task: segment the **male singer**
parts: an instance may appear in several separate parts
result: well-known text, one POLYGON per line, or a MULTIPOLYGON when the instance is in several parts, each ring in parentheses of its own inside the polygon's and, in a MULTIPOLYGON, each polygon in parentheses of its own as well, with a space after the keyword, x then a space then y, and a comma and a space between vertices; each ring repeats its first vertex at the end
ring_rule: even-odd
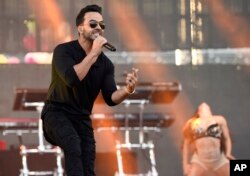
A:
POLYGON ((80 10, 76 18, 76 24, 79 35, 79 39, 58 45, 54 50, 52 65, 52 78, 47 97, 42 113, 43 124, 45 137, 47 141, 54 145, 58 145, 64 151, 66 172, 68 176, 94 176, 95 142, 90 115, 93 107, 94 101, 101 90, 105 101, 108 105, 113 106, 119 104, 128 96, 134 92, 137 81, 137 69, 133 69, 127 76, 125 81, 127 85, 118 90, 114 78, 114 65, 106 55, 102 52, 103 46, 112 49, 112 45, 107 45, 107 41, 103 36, 105 25, 102 15, 102 8, 96 5, 89 5, 80 10))

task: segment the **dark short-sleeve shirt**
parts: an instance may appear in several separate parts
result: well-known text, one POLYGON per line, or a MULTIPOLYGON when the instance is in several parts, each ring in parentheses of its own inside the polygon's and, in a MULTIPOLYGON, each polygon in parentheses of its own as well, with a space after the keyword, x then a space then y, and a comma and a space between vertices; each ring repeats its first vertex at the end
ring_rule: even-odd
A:
POLYGON ((85 52, 79 44, 78 39, 70 42, 61 44, 56 47, 53 54, 52 67, 52 75, 51 83, 49 87, 47 98, 45 106, 49 104, 53 107, 57 109, 63 110, 72 115, 86 116, 90 116, 93 106, 94 102, 100 91, 102 92, 104 99, 107 104, 111 106, 116 105, 111 98, 112 93, 117 90, 116 84, 114 78, 114 65, 107 56, 103 53, 100 54, 97 60, 91 67, 87 74, 83 80, 79 80, 79 79, 73 67, 75 65, 81 62, 86 56, 85 52))

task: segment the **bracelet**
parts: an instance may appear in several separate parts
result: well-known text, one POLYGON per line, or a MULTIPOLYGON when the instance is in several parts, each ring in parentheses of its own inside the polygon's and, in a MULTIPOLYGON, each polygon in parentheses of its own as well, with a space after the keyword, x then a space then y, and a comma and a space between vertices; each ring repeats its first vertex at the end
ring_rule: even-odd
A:
POLYGON ((128 92, 130 91, 126 88, 128 87, 124 87, 124 91, 128 94, 130 95, 134 93, 135 93, 135 88, 132 92, 128 92))

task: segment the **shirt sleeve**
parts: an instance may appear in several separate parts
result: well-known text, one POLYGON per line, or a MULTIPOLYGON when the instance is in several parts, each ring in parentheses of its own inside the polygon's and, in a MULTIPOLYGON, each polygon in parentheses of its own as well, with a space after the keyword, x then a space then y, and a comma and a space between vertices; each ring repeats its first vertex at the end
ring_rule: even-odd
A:
POLYGON ((67 86, 72 87, 73 87, 81 82, 80 81, 73 67, 76 64, 73 58, 72 54, 70 54, 69 49, 62 45, 60 45, 56 47, 54 51, 53 56, 52 64, 53 64, 56 71, 59 76, 67 86))
POLYGON ((107 61, 110 61, 107 64, 106 74, 105 75, 103 81, 102 87, 101 89, 103 97, 105 101, 109 106, 113 106, 117 105, 114 101, 113 103, 111 96, 112 98, 113 91, 114 93, 117 89, 114 77, 114 66, 111 62, 111 61, 107 59, 107 61))

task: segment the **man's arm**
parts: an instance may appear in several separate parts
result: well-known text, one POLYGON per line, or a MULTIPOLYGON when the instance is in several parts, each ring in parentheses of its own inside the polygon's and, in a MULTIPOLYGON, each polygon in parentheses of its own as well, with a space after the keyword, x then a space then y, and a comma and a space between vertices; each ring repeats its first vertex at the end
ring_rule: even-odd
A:
POLYGON ((84 59, 78 64, 74 65, 74 69, 80 81, 84 79, 84 78, 87 74, 92 65, 95 63, 99 55, 101 54, 103 45, 107 40, 101 36, 98 36, 93 42, 93 43, 92 47, 90 51, 84 59))
POLYGON ((98 57, 98 55, 94 52, 90 52, 80 63, 73 66, 74 69, 78 78, 80 81, 83 80, 89 71, 89 70, 91 67, 95 62, 98 57))
POLYGON ((114 103, 118 104, 120 103, 129 96, 129 95, 134 93, 136 85, 138 81, 138 69, 133 68, 131 73, 128 73, 126 79, 126 86, 123 87, 117 90, 112 94, 111 98, 114 103))

